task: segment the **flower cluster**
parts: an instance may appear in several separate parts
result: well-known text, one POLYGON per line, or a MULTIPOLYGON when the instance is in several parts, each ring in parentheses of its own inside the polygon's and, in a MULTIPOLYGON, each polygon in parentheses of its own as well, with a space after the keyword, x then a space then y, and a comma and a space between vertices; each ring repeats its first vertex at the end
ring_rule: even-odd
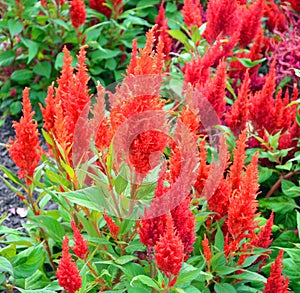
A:
POLYGON ((57 270, 56 275, 57 276, 59 285, 64 288, 67 292, 68 293, 74 293, 81 288, 82 284, 82 280, 79 274, 79 271, 69 252, 69 242, 68 235, 66 235, 63 241, 63 245, 62 256, 59 262, 59 266, 57 270))
POLYGON ((33 176, 36 168, 38 165, 41 158, 42 151, 39 140, 38 135, 37 121, 33 119, 34 113, 31 106, 29 98, 29 88, 25 88, 23 92, 23 115, 19 122, 14 122, 13 126, 16 133, 15 140, 10 140, 9 153, 11 157, 16 164, 19 168, 19 178, 24 178, 28 186, 31 185, 33 176))

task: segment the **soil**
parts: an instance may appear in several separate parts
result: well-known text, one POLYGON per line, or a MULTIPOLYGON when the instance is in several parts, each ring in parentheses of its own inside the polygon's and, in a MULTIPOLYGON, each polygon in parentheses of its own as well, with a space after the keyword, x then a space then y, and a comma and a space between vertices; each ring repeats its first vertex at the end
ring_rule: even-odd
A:
MULTIPOLYGON (((11 182, 4 173, 0 169, 0 219, 6 215, 6 217, 2 224, 8 227, 13 228, 20 228, 26 219, 24 216, 24 209, 23 211, 24 204, 19 198, 5 183, 2 178, 3 177, 11 183, 11 182)), ((12 126, 12 119, 7 117, 4 125, 0 129, 0 165, 4 166, 15 174, 17 174, 18 169, 15 164, 11 159, 9 155, 8 151, 5 146, 8 142, 10 137, 14 137, 14 130, 12 126)), ((17 187, 16 185, 13 186, 17 187)))

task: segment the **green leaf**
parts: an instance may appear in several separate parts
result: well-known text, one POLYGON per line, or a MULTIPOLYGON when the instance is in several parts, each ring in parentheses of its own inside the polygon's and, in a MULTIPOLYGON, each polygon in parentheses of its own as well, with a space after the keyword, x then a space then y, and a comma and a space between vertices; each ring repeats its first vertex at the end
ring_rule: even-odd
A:
POLYGON ((22 105, 20 101, 16 101, 14 102, 9 106, 11 114, 14 115, 15 115, 19 114, 22 110, 22 105))
POLYGON ((14 60, 16 56, 14 51, 8 50, 7 51, 1 52, 0 55, 0 67, 5 66, 9 66, 14 60))
POLYGON ((18 82, 26 82, 30 80, 32 78, 33 74, 29 69, 22 69, 14 71, 12 75, 11 74, 11 79, 18 82))
POLYGON ((272 210, 274 210, 275 214, 277 212, 285 214, 290 212, 294 210, 294 209, 298 207, 294 200, 294 199, 289 198, 286 196, 279 196, 275 197, 259 199, 259 206, 265 208, 272 210))
POLYGON ((23 29, 23 28, 22 24, 18 21, 13 19, 9 19, 7 23, 8 23, 8 27, 10 34, 12 38, 17 34, 19 34, 23 29))
POLYGON ((61 19, 55 18, 57 19, 53 18, 52 21, 59 26, 60 26, 62 27, 68 31, 70 30, 70 29, 67 23, 61 19))
POLYGON ((224 236, 222 232, 222 231, 219 226, 218 227, 215 239, 215 246, 218 250, 222 252, 224 249, 224 236))
POLYGON ((131 255, 125 255, 123 256, 122 256, 116 259, 115 262, 116 263, 120 265, 124 265, 125 264, 133 261, 134 260, 139 259, 135 256, 131 255))
POLYGON ((292 77, 291 76, 287 76, 282 79, 277 87, 276 92, 277 94, 277 91, 281 88, 282 88, 292 80, 292 77))
POLYGON ((244 270, 242 273, 232 276, 230 276, 228 277, 240 280, 247 281, 259 281, 265 283, 267 281, 265 277, 257 273, 249 271, 244 270))
POLYGON ((61 243, 63 238, 65 234, 65 232, 62 225, 58 221, 51 217, 42 215, 43 216, 35 216, 32 218, 38 226, 42 227, 45 231, 55 242, 60 243, 61 243))
POLYGON ((238 61, 244 66, 248 68, 251 68, 259 64, 264 62, 266 59, 267 58, 258 59, 260 60, 251 61, 251 59, 247 58, 237 58, 238 61))
POLYGON ((13 276, 14 274, 14 270, 12 264, 5 258, 1 256, 0 257, 0 273, 4 273, 2 272, 8 273, 13 276))
POLYGON ((189 283, 195 279, 199 277, 200 273, 202 270, 202 268, 197 268, 185 263, 184 263, 183 267, 180 272, 180 273, 176 282, 177 285, 181 285, 189 283))
POLYGON ((28 59, 27 64, 29 64, 37 54, 38 52, 39 47, 39 43, 32 41, 32 40, 21 37, 22 42, 23 42, 28 49, 28 59))
POLYGON ((179 41, 186 46, 190 47, 190 45, 189 45, 187 36, 181 31, 179 30, 169 30, 168 32, 172 38, 173 38, 179 41))
POLYGON ((130 283, 131 286, 135 288, 134 283, 139 282, 137 283, 141 283, 147 286, 148 287, 153 288, 157 290, 160 290, 160 288, 158 284, 154 280, 149 277, 145 275, 137 275, 139 276, 135 276, 130 283))
POLYGON ((50 78, 51 72, 52 70, 50 62, 46 61, 42 61, 44 62, 37 63, 33 68, 33 72, 37 74, 43 76, 47 78, 50 78))
POLYGON ((25 188, 25 186, 23 182, 12 172, 4 166, 0 165, 0 168, 6 175, 10 180, 19 185, 20 185, 25 188))
POLYGON ((111 197, 109 192, 107 188, 102 187, 98 186, 92 186, 87 188, 75 191, 74 191, 59 193, 60 196, 67 197, 71 202, 84 206, 93 210, 100 211, 104 209, 105 208, 110 210, 111 201, 110 203, 108 200, 112 201, 111 200, 111 197))
POLYGON ((56 70, 60 70, 61 69, 63 64, 64 54, 65 53, 61 52, 56 56, 55 64, 54 66, 56 70))
POLYGON ((242 267, 247 267, 253 264, 260 256, 261 255, 252 255, 254 256, 247 257, 244 261, 242 265, 244 266, 242 267))
POLYGON ((29 249, 24 250, 12 259, 12 264, 14 268, 15 277, 18 278, 25 278, 29 277, 34 274, 39 267, 44 263, 44 256, 45 252, 44 252, 42 244, 39 244, 38 246, 27 248, 29 249))
POLYGON ((288 180, 283 179, 281 183, 282 192, 287 196, 290 198, 295 198, 300 196, 300 187, 297 186, 292 182, 288 180))
POLYGON ((259 177, 258 182, 261 183, 265 182, 266 181, 272 176, 273 172, 273 170, 269 168, 265 167, 263 167, 259 166, 259 177))
POLYGON ((235 288, 231 285, 227 283, 216 283, 214 287, 214 289, 216 292, 217 293, 235 293, 237 292, 235 288))

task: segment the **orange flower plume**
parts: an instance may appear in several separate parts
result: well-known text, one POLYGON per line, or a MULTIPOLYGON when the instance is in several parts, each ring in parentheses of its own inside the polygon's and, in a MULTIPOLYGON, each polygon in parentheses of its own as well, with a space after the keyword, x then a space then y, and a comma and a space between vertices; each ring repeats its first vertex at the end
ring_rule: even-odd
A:
POLYGON ((38 137, 38 127, 37 122, 33 118, 35 112, 33 111, 30 103, 29 94, 29 88, 25 88, 23 91, 23 115, 19 122, 14 122, 13 125, 16 134, 15 136, 15 140, 10 140, 9 153, 12 159, 19 168, 18 175, 20 179, 25 178, 27 186, 31 185, 33 176, 36 168, 38 166, 41 156, 42 151, 38 137))

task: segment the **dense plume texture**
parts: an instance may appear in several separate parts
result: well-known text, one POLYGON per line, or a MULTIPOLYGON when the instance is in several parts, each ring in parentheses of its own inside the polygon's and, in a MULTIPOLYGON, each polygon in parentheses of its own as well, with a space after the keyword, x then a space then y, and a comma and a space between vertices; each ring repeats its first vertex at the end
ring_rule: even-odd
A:
POLYGON ((66 235, 63 240, 62 253, 61 259, 60 259, 58 267, 56 274, 58 281, 59 285, 65 289, 67 293, 74 293, 81 288, 82 284, 82 282, 81 278, 79 274, 79 271, 69 252, 69 242, 68 235, 66 235))
POLYGON ((9 153, 12 159, 19 168, 18 175, 20 179, 25 179, 27 184, 27 185, 31 185, 33 176, 36 168, 38 165, 41 158, 42 151, 39 140, 38 135, 38 126, 36 120, 33 119, 34 113, 31 106, 29 96, 29 88, 25 88, 23 92, 23 115, 19 122, 14 122, 13 126, 15 130, 15 139, 10 141, 9 149, 9 153))
POLYGON ((72 25, 76 28, 78 28, 84 24, 86 19, 86 8, 84 0, 73 0, 71 1, 70 14, 72 25))
POLYGON ((283 255, 284 251, 280 250, 277 257, 271 267, 270 275, 264 288, 263 293, 272 293, 274 292, 287 293, 289 292, 288 287, 289 282, 289 278, 284 277, 282 274, 282 269, 283 255))

